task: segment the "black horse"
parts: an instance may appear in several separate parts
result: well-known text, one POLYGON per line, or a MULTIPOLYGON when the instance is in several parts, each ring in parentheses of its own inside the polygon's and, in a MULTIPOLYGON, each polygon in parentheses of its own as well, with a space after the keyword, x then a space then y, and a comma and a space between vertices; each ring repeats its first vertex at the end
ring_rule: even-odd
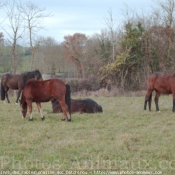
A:
POLYGON ((23 89, 28 80, 34 78, 38 80, 38 79, 42 79, 42 76, 39 70, 35 70, 35 71, 28 72, 24 72, 20 74, 15 74, 7 73, 2 75, 1 82, 1 100, 5 100, 5 96, 9 104, 10 102, 8 96, 8 91, 9 89, 18 90, 18 92, 16 102, 17 104, 21 93, 21 92, 23 89))
MULTIPOLYGON (((96 113, 101 112, 99 113, 103 112, 103 111, 102 107, 93 100, 88 98, 86 99, 71 99, 71 113, 79 112, 82 113, 96 113)), ((58 113, 62 112, 62 110, 61 106, 57 100, 54 97, 51 101, 53 112, 51 113, 58 113)))

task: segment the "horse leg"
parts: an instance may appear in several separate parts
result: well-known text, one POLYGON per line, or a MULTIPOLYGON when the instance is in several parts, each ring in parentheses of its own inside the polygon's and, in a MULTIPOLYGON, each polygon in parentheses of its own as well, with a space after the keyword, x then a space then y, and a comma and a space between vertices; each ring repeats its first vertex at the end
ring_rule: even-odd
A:
POLYGON ((10 102, 10 101, 8 97, 8 93, 6 91, 6 98, 8 102, 9 104, 10 102))
POLYGON ((158 101, 160 94, 160 92, 156 91, 155 100, 154 98, 156 109, 156 111, 160 111, 159 108, 158 101))
POLYGON ((149 111, 151 111, 151 107, 152 97, 152 92, 151 95, 150 95, 148 103, 149 107, 149 111))
POLYGON ((18 103, 19 99, 22 89, 19 89, 17 94, 16 105, 18 103))
POLYGON ((9 88, 7 87, 5 87, 5 95, 8 103, 10 103, 10 101, 8 97, 8 92, 9 88))
POLYGON ((172 111, 175 112, 175 93, 173 93, 173 107, 172 111))
POLYGON ((145 111, 147 107, 147 103, 149 99, 146 94, 145 98, 144 109, 145 111))
POLYGON ((66 116, 65 118, 66 114, 64 110, 62 113, 63 113, 62 116, 61 120, 64 121, 66 120, 66 116))
POLYGON ((68 119, 66 120, 71 121, 71 116, 69 112, 68 107, 64 101, 63 100, 59 100, 59 102, 61 106, 63 113, 63 115, 62 120, 68 119))
POLYGON ((27 103, 30 115, 29 121, 33 121, 32 108, 32 102, 31 101, 27 101, 27 103))
POLYGON ((149 106, 149 111, 151 111, 151 107, 152 95, 152 90, 148 90, 146 96, 145 97, 144 110, 146 110, 147 106, 147 101, 149 106))
POLYGON ((40 103, 36 103, 41 116, 41 120, 45 120, 45 116, 44 118, 43 113, 41 106, 41 104, 40 103))

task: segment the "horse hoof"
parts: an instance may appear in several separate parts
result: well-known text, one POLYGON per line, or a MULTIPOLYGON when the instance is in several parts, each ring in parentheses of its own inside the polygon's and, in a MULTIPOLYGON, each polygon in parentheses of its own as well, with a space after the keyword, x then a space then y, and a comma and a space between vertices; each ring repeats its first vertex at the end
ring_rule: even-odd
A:
POLYGON ((43 122, 45 119, 44 115, 41 119, 43 122))
POLYGON ((33 117, 32 119, 29 119, 29 121, 33 121, 33 117))
POLYGON ((23 117, 22 115, 22 119, 25 119, 24 115, 23 117))
POLYGON ((71 122, 71 118, 66 121, 71 122))
POLYGON ((62 118, 61 121, 65 121, 66 120, 62 118))

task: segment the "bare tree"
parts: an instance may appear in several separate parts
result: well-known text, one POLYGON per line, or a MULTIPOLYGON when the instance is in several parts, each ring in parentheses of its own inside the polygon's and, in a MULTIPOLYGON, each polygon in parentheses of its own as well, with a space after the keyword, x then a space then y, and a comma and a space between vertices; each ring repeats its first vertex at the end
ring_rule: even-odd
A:
POLYGON ((171 26, 174 25, 174 19, 175 15, 174 17, 175 9, 175 1, 173 0, 154 0, 152 1, 158 4, 160 8, 159 9, 164 13, 160 13, 162 14, 160 15, 163 23, 167 26, 173 27, 171 26))
POLYGON ((19 60, 17 60, 16 49, 17 44, 18 42, 22 37, 24 33, 23 22, 23 20, 21 14, 18 10, 17 8, 18 6, 18 1, 12 0, 7 0, 3 8, 6 14, 6 19, 8 19, 8 23, 3 28, 4 32, 8 35, 9 39, 8 39, 12 46, 12 68, 13 73, 16 73, 17 67, 19 64, 19 60))
POLYGON ((0 56, 2 56, 2 51, 4 44, 4 36, 2 32, 0 32, 0 56))
MULTIPOLYGON (((173 0, 152 0, 159 5, 159 17, 161 20, 161 24, 159 24, 165 28, 165 32, 167 40, 168 40, 167 49, 167 56, 164 58, 167 58, 168 66, 171 64, 171 61, 175 62, 174 61, 174 55, 171 54, 174 53, 175 45, 174 40, 174 36, 175 16, 175 1, 173 0)), ((157 15, 157 13, 154 14, 157 15)))
POLYGON ((33 69, 34 65, 34 61, 35 53, 37 46, 35 42, 36 40, 36 36, 37 32, 44 28, 42 25, 43 23, 43 19, 52 15, 50 13, 46 13, 45 8, 41 8, 34 4, 33 2, 29 1, 28 2, 20 4, 19 6, 19 10, 23 15, 24 20, 25 22, 25 26, 28 30, 29 37, 29 41, 31 50, 32 56, 30 64, 31 69, 33 69))
POLYGON ((117 40, 117 35, 115 29, 116 25, 116 21, 113 17, 112 10, 110 9, 108 13, 109 13, 109 17, 107 18, 105 18, 105 22, 110 31, 110 36, 112 44, 112 59, 114 62, 115 58, 115 48, 117 40))
POLYGON ((55 39, 50 37, 44 38, 46 37, 39 37, 38 40, 39 45, 37 51, 36 49, 36 54, 35 63, 42 72, 47 73, 45 72, 52 74, 50 75, 55 75, 56 72, 63 67, 63 61, 61 53, 61 46, 59 46, 55 39))

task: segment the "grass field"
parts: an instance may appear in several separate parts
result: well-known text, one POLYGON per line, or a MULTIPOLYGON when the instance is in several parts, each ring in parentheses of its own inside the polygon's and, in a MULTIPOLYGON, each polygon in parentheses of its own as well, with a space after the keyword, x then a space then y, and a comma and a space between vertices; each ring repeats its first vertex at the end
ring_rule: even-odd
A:
POLYGON ((146 171, 150 173, 171 175, 175 174, 175 113, 172 112, 172 96, 160 96, 160 106, 161 112, 155 112, 155 106, 152 102, 152 112, 143 110, 144 96, 140 97, 91 97, 103 107, 103 114, 79 114, 77 113, 72 115, 72 122, 61 122, 61 114, 48 114, 52 111, 50 103, 42 103, 42 107, 46 118, 45 122, 41 120, 35 104, 33 104, 33 121, 29 123, 29 113, 24 121, 22 118, 19 105, 15 105, 15 99, 11 98, 12 104, 5 104, 1 101, 0 108, 0 128, 1 132, 0 137, 0 171, 10 171, 14 170, 19 171, 25 170, 36 171, 63 171, 71 170, 67 174, 75 173, 94 174, 104 174, 109 170, 114 171, 113 174, 123 171, 127 174, 133 174, 137 171, 142 171, 142 175, 146 171))

